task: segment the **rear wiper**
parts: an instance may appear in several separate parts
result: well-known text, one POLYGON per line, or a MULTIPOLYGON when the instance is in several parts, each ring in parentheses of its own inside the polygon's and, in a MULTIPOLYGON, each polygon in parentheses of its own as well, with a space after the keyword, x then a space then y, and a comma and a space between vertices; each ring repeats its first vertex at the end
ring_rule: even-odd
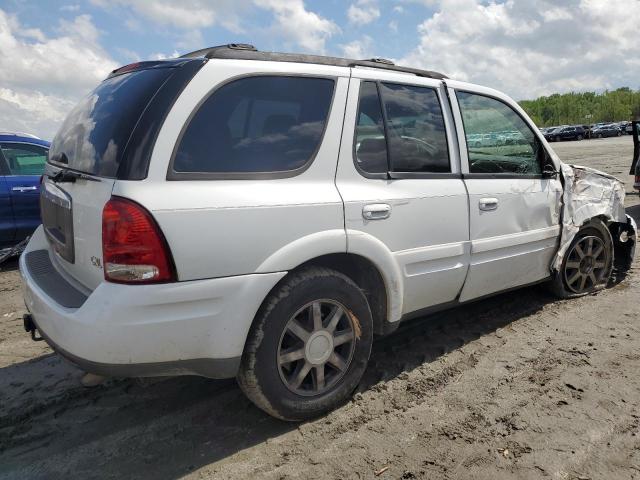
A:
POLYGON ((64 183, 66 182, 71 183, 75 183, 76 180, 79 179, 90 181, 100 182, 100 180, 96 178, 89 175, 71 170, 61 169, 57 173, 53 175, 49 175, 49 177, 53 182, 58 183, 64 183))

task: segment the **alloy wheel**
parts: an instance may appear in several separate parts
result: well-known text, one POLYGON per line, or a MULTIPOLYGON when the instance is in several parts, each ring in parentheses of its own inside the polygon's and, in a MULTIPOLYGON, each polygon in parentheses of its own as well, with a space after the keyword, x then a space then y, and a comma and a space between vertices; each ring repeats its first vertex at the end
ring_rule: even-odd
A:
POLYGON ((598 236, 585 236, 578 241, 569 252, 564 270, 564 277, 567 287, 574 293, 584 293, 595 286, 602 281, 606 272, 607 262, 607 254, 604 243, 598 236))
POLYGON ((281 336, 277 354, 278 371, 283 382, 290 391, 303 396, 315 396, 324 393, 336 384, 346 374, 352 361, 358 332, 357 327, 352 316, 344 306, 333 300, 323 299, 311 302, 301 308, 289 319, 281 336))

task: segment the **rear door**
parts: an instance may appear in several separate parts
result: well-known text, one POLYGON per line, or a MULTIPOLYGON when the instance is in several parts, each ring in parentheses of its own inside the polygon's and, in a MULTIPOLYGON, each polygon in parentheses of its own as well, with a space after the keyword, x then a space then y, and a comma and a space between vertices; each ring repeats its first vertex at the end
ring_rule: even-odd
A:
POLYGON ((542 174, 544 163, 550 162, 534 125, 526 121, 523 113, 515 109, 506 97, 501 99, 496 92, 485 90, 480 93, 461 88, 450 94, 460 108, 456 113, 459 131, 464 133, 460 139, 464 180, 469 193, 470 217, 470 234, 472 246, 471 267, 459 300, 464 301, 545 279, 550 275, 550 264, 556 249, 559 232, 561 185, 558 178, 546 178, 542 174), (495 130, 514 132, 514 141, 508 145, 493 144, 475 148, 464 138, 481 133, 490 133, 495 130))
POLYGON ((16 142, 3 142, 0 146, 10 173, 6 178, 7 185, 10 191, 15 225, 15 241, 18 242, 32 234, 40 223, 40 212, 39 201, 40 179, 44 171, 48 149, 39 145, 16 142))
POLYGON ((346 226, 349 248, 368 237, 374 242, 381 242, 391 253, 403 274, 404 289, 403 314, 455 300, 464 282, 469 258, 467 193, 460 175, 457 146, 453 142, 453 124, 441 81, 387 72, 372 72, 362 69, 353 69, 339 159, 337 186, 344 201, 346 226))

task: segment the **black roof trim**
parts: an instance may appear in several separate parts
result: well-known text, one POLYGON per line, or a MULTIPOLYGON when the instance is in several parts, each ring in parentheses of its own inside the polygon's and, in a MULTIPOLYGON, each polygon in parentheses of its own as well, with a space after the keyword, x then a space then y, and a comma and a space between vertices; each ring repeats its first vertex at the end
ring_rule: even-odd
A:
POLYGON ((398 66, 389 60, 380 58, 365 59, 361 60, 335 57, 301 54, 266 52, 258 51, 253 45, 245 44, 228 44, 202 49, 183 55, 179 58, 191 58, 204 57, 208 59, 233 59, 288 62, 326 65, 348 67, 367 67, 412 74, 417 76, 438 79, 447 79, 446 75, 438 72, 398 66))

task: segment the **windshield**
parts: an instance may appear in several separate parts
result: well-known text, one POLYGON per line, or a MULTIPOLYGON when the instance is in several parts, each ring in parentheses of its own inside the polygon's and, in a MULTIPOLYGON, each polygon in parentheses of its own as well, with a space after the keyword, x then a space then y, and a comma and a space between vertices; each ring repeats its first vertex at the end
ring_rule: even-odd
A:
POLYGON ((72 110, 63 123, 52 143, 49 156, 49 162, 82 172, 105 177, 116 177, 122 154, 133 130, 141 115, 154 95, 172 73, 172 68, 155 68, 137 71, 112 77, 104 81, 72 110))

